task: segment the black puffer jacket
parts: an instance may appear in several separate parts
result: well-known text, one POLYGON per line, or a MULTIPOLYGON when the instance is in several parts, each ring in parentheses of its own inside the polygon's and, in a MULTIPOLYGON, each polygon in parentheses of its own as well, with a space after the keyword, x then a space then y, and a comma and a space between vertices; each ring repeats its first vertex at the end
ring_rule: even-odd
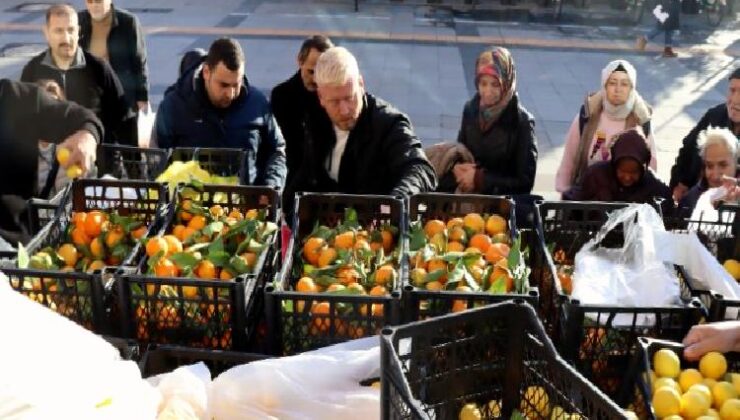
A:
POLYGON ((476 177, 476 193, 501 195, 512 194, 526 194, 531 192, 534 184, 537 162, 537 141, 534 130, 535 123, 532 115, 519 104, 518 97, 515 93, 509 104, 495 123, 485 132, 481 132, 479 121, 479 106, 480 98, 477 93, 464 107, 462 122, 457 141, 466 146, 474 156, 479 168, 483 168, 483 173, 476 177))
MULTIPOLYGON (((137 17, 124 9, 118 9, 111 5, 112 21, 107 43, 108 54, 111 67, 115 70, 123 88, 129 105, 133 107, 137 101, 148 101, 148 77, 146 45, 144 35, 137 17)), ((92 23, 90 14, 86 9, 78 13, 79 22, 81 30, 80 35, 80 45, 84 50, 89 50, 92 34, 92 23)))
POLYGON ((408 117, 388 103, 370 94, 364 94, 363 108, 356 125, 351 131, 340 164, 338 183, 331 179, 325 166, 326 160, 333 150, 336 140, 332 124, 326 113, 312 114, 307 120, 306 140, 303 151, 303 163, 284 194, 285 211, 291 211, 294 193, 299 191, 322 192, 336 192, 354 194, 386 194, 406 196, 421 192, 433 191, 437 184, 435 172, 423 151, 421 143, 415 134, 408 117))
POLYGON ((695 126, 686 136, 683 140, 683 144, 676 159, 675 163, 671 170, 671 176, 670 185, 671 189, 676 186, 679 182, 688 187, 692 187, 700 181, 701 177, 702 162, 697 143, 697 139, 700 132, 706 129, 710 126, 715 127, 732 129, 732 125, 727 110, 726 104, 721 104, 709 109, 695 126))

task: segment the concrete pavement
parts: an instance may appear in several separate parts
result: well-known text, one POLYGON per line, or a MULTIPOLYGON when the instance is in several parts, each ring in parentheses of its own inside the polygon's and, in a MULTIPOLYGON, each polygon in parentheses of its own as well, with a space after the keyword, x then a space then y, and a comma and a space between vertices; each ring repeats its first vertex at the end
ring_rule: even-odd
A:
MULTIPOLYGON (((555 199, 553 178, 559 164, 565 134, 585 94, 598 88, 601 68, 610 60, 623 57, 634 64, 638 72, 637 90, 653 105, 655 135, 658 147, 658 173, 665 181, 682 139, 707 108, 723 101, 729 73, 740 64, 740 24, 730 19, 716 31, 684 33, 680 37, 679 59, 663 59, 658 56, 659 47, 653 44, 646 53, 637 53, 632 49, 635 33, 649 29, 605 26, 552 25, 483 21, 436 15, 430 7, 381 2, 362 2, 360 12, 354 13, 352 1, 299 1, 217 0, 211 1, 119 0, 114 3, 137 13, 147 32, 152 103, 157 106, 166 87, 175 80, 180 54, 193 47, 207 47, 216 36, 229 35, 240 40, 247 56, 247 74, 251 83, 267 91, 293 74, 296 68, 295 57, 303 37, 317 33, 325 33, 357 55, 368 89, 408 113, 420 138, 427 145, 456 138, 463 105, 474 93, 473 64, 476 54, 488 44, 509 46, 517 63, 519 99, 536 118, 540 153, 535 192, 555 199)), ((18 78, 28 55, 45 47, 40 29, 44 14, 12 11, 22 1, 6 0, 0 8, 0 77, 18 78)), ((72 4, 82 9, 83 1, 77 0, 72 4)))

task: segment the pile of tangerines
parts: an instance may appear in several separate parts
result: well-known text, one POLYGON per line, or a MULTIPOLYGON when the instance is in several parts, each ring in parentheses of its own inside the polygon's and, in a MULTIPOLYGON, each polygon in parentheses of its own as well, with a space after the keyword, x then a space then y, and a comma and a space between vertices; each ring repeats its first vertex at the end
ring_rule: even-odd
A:
MULTIPOLYGON (((477 292, 484 291, 497 294, 519 292, 516 288, 517 269, 521 262, 520 256, 511 262, 509 257, 512 250, 512 243, 507 220, 498 214, 486 215, 475 213, 469 213, 461 217, 454 217, 447 220, 432 218, 424 221, 420 219, 411 223, 409 244, 410 282, 418 290, 438 291, 447 290, 461 292, 477 292)), ((455 301, 452 310, 457 311, 466 309, 466 303, 455 301)), ((514 250, 519 254, 518 242, 513 244, 514 250)))

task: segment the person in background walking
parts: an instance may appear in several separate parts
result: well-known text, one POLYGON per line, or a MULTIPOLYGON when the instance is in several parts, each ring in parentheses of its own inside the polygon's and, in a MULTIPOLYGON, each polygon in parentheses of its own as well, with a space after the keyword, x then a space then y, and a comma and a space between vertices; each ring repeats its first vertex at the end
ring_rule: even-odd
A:
POLYGON ((648 42, 657 36, 662 32, 664 33, 664 44, 663 57, 670 58, 678 56, 673 50, 673 32, 679 30, 680 24, 681 0, 661 0, 653 13, 657 20, 654 28, 646 35, 640 35, 637 39, 637 50, 644 51, 648 42))

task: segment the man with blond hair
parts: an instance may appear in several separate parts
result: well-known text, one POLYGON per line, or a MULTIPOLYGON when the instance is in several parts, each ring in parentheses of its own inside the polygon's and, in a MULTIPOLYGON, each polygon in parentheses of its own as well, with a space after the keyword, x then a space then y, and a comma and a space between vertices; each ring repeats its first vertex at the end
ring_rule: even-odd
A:
POLYGON ((284 194, 286 209, 291 209, 294 191, 333 192, 356 194, 386 194, 398 196, 407 196, 422 192, 433 191, 437 184, 437 179, 407 116, 388 103, 366 92, 356 59, 348 50, 342 47, 333 47, 322 53, 315 67, 315 80, 320 103, 325 113, 315 113, 306 120, 306 136, 301 167, 284 194))
POLYGON ((73 7, 67 4, 55 4, 48 8, 46 15, 46 23, 43 29, 49 48, 35 57, 22 70, 21 81, 33 83, 47 79, 55 81, 60 87, 67 100, 72 101, 94 112, 102 122, 105 128, 105 143, 132 143, 122 130, 133 116, 128 107, 120 81, 108 63, 101 60, 79 47, 79 28, 77 12, 73 7))

